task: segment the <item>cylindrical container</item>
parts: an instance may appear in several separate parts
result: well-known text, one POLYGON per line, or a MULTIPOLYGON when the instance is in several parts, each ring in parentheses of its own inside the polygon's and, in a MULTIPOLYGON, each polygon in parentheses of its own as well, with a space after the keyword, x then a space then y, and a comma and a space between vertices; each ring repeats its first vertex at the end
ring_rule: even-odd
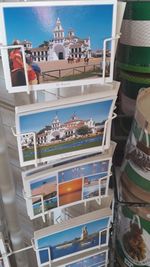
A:
POLYGON ((120 128, 122 132, 122 135, 124 135, 128 136, 131 129, 133 118, 134 117, 128 116, 120 116, 119 120, 118 121, 118 128, 120 128))
MULTIPOLYGON (((142 205, 140 204, 142 203, 144 204, 144 201, 140 199, 136 196, 132 194, 129 190, 128 185, 128 181, 126 184, 125 181, 126 180, 122 181, 121 182, 122 187, 121 192, 122 199, 120 199, 126 203, 127 204, 132 203, 136 204, 130 206, 131 210, 135 212, 135 214, 138 214, 140 209, 140 213, 143 219, 144 218, 146 221, 149 216, 149 213, 146 212, 148 212, 147 205, 142 205), (142 206, 142 210, 141 208, 142 206)), ((150 209, 150 206, 149 207, 150 209)))
POLYGON ((150 1, 132 1, 127 3, 126 8, 122 25, 120 43, 118 47, 117 59, 118 65, 121 69, 131 71, 131 72, 150 73, 150 1))
POLYGON ((140 89, 142 88, 146 88, 150 86, 150 79, 149 74, 140 74, 124 71, 121 70, 120 73, 121 85, 120 89, 121 101, 121 109, 123 112, 125 114, 129 116, 133 116, 135 111, 136 101, 137 96, 140 89))
MULTIPOLYGON (((134 199, 133 202, 136 203, 141 203, 143 202, 150 203, 150 171, 146 171, 141 169, 135 165, 132 159, 130 160, 126 160, 126 164, 124 164, 124 169, 121 175, 120 181, 122 196, 123 201, 126 201, 125 192, 123 189, 125 189, 137 199, 134 199)), ((134 156, 134 152, 132 156, 133 158, 134 156)), ((131 200, 128 202, 132 202, 132 198, 131 200)))
POLYGON ((142 74, 130 72, 120 70, 121 88, 121 92, 127 97, 131 99, 136 100, 137 98, 138 93, 141 88, 146 88, 150 86, 150 75, 148 74, 142 74))
POLYGON ((134 116, 135 108, 136 104, 136 100, 133 99, 127 96, 122 92, 121 93, 121 109, 124 114, 128 116, 134 116))
POLYGON ((147 179, 148 180, 149 179, 149 183, 150 185, 150 180, 149 175, 150 177, 150 105, 150 88, 145 88, 147 89, 141 89, 139 92, 136 103, 136 107, 134 119, 131 130, 128 140, 126 148, 126 158, 132 162, 135 165, 136 171, 139 175, 147 179))
MULTIPOLYGON (((149 147, 150 139, 150 88, 145 89, 141 90, 140 91, 138 95, 136 107, 135 118, 136 123, 137 121, 137 125, 140 130, 140 134, 141 136, 141 132, 143 129, 143 134, 141 138, 141 142, 142 142, 148 147, 149 147)), ((140 136, 138 137, 140 138, 140 136)))
POLYGON ((117 232, 116 251, 121 263, 122 263, 121 266, 140 267, 146 267, 150 266, 150 208, 145 209, 144 214, 145 214, 143 217, 143 210, 142 212, 143 207, 141 207, 136 210, 132 209, 133 208, 126 205, 125 206, 119 207, 118 211, 117 226, 117 232))
POLYGON ((121 168, 120 181, 120 195, 119 193, 120 200, 124 202, 124 205, 120 206, 118 213, 118 218, 117 223, 118 227, 117 232, 116 253, 122 267, 146 267, 150 266, 150 88, 140 89, 137 99, 134 120, 129 138, 127 143, 125 157, 121 168))

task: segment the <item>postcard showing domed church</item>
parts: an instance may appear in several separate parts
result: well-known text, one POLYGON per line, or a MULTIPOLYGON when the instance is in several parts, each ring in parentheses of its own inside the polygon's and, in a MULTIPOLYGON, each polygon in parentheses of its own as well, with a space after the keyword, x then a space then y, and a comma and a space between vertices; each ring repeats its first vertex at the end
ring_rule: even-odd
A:
POLYGON ((103 82, 105 77, 106 82, 111 82, 113 73, 113 65, 115 50, 115 42, 110 40, 105 44, 104 40, 112 38, 116 35, 116 18, 117 0, 99 0, 94 2, 90 0, 86 1, 60 1, 15 3, 0 3, 0 28, 1 32, 0 43, 6 47, 2 49, 2 57, 4 72, 6 78, 6 86, 9 92, 17 92, 26 91, 30 88, 32 90, 58 88, 80 85, 93 84, 103 82))
POLYGON ((16 107, 16 126, 18 146, 21 166, 25 166, 35 164, 35 160, 38 163, 45 162, 49 160, 61 159, 67 157, 99 152, 109 148, 110 144, 110 128, 111 118, 110 123, 106 123, 108 119, 112 117, 116 98, 116 96, 111 96, 102 98, 102 93, 91 93, 93 94, 82 95, 82 98, 76 97, 62 99, 52 102, 39 103, 16 107))

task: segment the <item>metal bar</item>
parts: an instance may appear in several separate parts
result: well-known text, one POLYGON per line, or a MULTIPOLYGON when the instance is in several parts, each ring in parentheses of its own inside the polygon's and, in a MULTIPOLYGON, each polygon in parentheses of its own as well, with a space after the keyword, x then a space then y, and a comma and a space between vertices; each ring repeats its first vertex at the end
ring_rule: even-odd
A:
MULTIPOLYGON (((108 38, 104 40, 103 45, 103 74, 102 72, 103 83, 105 83, 106 71, 106 46, 108 42, 112 41, 113 42, 119 39, 120 38, 120 34, 118 34, 114 37, 108 38)), ((110 67, 111 69, 111 66, 110 67)))
POLYGON ((42 209, 41 216, 42 217, 44 224, 46 221, 45 217, 44 204, 44 196, 40 194, 38 195, 36 195, 32 196, 34 195, 28 196, 26 193, 26 191, 25 193, 23 189, 23 195, 25 200, 29 199, 33 199, 39 197, 42 204, 42 206, 41 211, 42 209))
POLYGON ((104 150, 105 143, 106 137, 107 127, 109 122, 113 120, 113 119, 117 117, 117 114, 115 113, 113 113, 112 117, 108 118, 105 122, 104 127, 104 132, 102 142, 102 153, 104 150))
MULTIPOLYGON (((5 136, 2 124, 1 115, 0 113, 0 171, 0 189, 2 197, 2 200, 4 208, 7 223, 9 234, 10 232, 10 237, 12 244, 13 250, 17 250, 23 247, 23 239, 20 226, 18 222, 18 217, 16 205, 15 187, 11 171, 8 163, 9 161, 7 146, 4 138, 5 136)), ((17 267, 29 267, 28 262, 26 255, 23 252, 18 255, 16 255, 15 260, 16 258, 17 267)))

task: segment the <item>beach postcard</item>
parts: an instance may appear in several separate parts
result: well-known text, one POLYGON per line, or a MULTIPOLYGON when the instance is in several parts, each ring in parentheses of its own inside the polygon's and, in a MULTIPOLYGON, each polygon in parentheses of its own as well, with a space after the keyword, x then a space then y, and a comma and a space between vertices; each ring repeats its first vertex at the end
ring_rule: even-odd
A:
MULTIPOLYGON (((40 233, 35 233, 35 243, 37 250, 37 258, 39 266, 45 266, 49 261, 54 262, 64 258, 79 254, 86 251, 91 251, 96 248, 101 248, 108 245, 109 233, 109 229, 110 217, 102 217, 95 220, 94 218, 84 223, 80 222, 80 219, 75 218, 71 220, 69 226, 65 226, 65 228, 63 231, 63 227, 61 224, 61 230, 55 232, 55 230, 51 233, 46 230, 45 235, 43 230, 45 229, 41 230, 43 233, 40 237, 40 233), (76 223, 71 225, 70 225, 72 220, 73 223, 74 219, 76 223), (49 259, 48 249, 49 249, 51 258, 49 259)), ((60 225, 56 225, 58 226, 55 228, 60 228, 60 225)))
POLYGON ((34 214, 34 216, 42 212, 42 202, 40 197, 39 196, 43 195, 44 209, 45 212, 52 209, 56 208, 58 206, 57 187, 57 176, 49 175, 47 177, 43 177, 43 179, 38 179, 34 182, 31 182, 30 186, 31 192, 31 196, 34 196, 33 200, 32 198, 32 203, 34 214), (36 197, 37 196, 39 197, 36 197))
POLYGON ((109 154, 90 157, 86 157, 85 159, 73 161, 66 164, 61 165, 57 167, 50 167, 42 170, 35 173, 30 175, 25 173, 22 173, 23 182, 25 195, 26 195, 26 202, 28 214, 31 220, 32 219, 39 217, 43 215, 43 206, 44 208, 44 215, 53 211, 57 208, 62 208, 74 205, 95 199, 101 203, 101 198, 108 196, 109 180, 111 173, 112 156, 109 152, 109 154))
POLYGON ((16 107, 16 125, 18 146, 21 166, 26 166, 51 160, 61 159, 67 157, 81 155, 93 152, 94 153, 103 151, 109 148, 110 144, 110 128, 111 120, 106 131, 105 121, 112 117, 116 96, 100 98, 101 94, 96 93, 80 97, 68 98, 64 100, 59 100, 55 102, 49 102, 16 107))
POLYGON ((0 266, 1 267, 10 267, 10 263, 8 257, 6 256, 7 250, 6 245, 5 247, 3 236, 1 232, 0 233, 0 258, 2 257, 2 259, 0 259, 0 266))
POLYGON ((68 267, 101 267, 106 266, 106 265, 108 262, 108 250, 106 250, 101 252, 91 255, 93 256, 83 258, 83 259, 69 264, 65 266, 68 267))
POLYGON ((104 48, 104 40, 114 37, 116 32, 117 0, 98 0, 95 2, 90 0, 84 1, 51 1, 47 2, 41 1, 37 2, 17 3, 0 3, 0 43, 5 46, 2 50, 2 58, 5 77, 6 75, 6 86, 9 92, 16 92, 27 91, 28 87, 32 90, 38 90, 58 88, 98 83, 104 83, 104 77, 107 82, 112 82, 113 78, 113 69, 115 53, 115 42, 111 41, 107 42, 104 48), (20 45, 20 47, 14 47, 10 52, 9 45, 20 45), (27 77, 24 76, 24 70, 27 70, 27 77), (25 57, 25 62, 23 62, 22 57, 25 57))

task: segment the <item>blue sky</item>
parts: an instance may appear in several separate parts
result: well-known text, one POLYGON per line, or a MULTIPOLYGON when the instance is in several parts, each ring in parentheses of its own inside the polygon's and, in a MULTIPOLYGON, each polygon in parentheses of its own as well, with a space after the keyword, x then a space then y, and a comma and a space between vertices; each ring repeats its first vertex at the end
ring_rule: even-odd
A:
POLYGON ((51 125, 52 122, 56 115, 56 113, 58 117, 62 124, 63 123, 69 121, 74 112, 78 118, 86 120, 91 118, 96 122, 102 122, 102 121, 107 119, 110 109, 112 102, 112 100, 107 100, 99 103, 86 104, 81 106, 72 107, 59 109, 60 110, 54 110, 42 112, 38 112, 34 114, 25 115, 20 117, 20 127, 21 133, 30 132, 34 131, 37 132, 43 128, 47 125, 51 125))
POLYGON ((41 248, 58 245, 59 244, 61 244, 66 241, 70 241, 77 237, 80 237, 82 232, 82 227, 87 226, 88 233, 90 234, 94 233, 98 231, 100 231, 105 228, 106 228, 108 223, 109 217, 89 223, 76 227, 70 229, 45 237, 38 240, 38 247, 41 248))
POLYGON ((64 170, 60 172, 58 172, 58 179, 59 183, 66 181, 68 181, 78 177, 81 177, 89 175, 96 173, 102 172, 103 170, 103 164, 101 163, 105 163, 105 166, 108 168, 109 161, 103 161, 101 162, 97 162, 95 167, 93 166, 94 164, 92 163, 80 166, 76 166, 73 168, 66 170, 64 170), (63 172, 63 176, 62 174, 63 172))
POLYGON ((49 187, 52 182, 53 184, 56 183, 56 178, 54 175, 53 177, 47 178, 40 180, 39 180, 35 182, 34 180, 31 184, 31 190, 36 189, 34 188, 38 188, 44 184, 42 183, 47 183, 49 187))
POLYGON ((56 19, 59 17, 65 32, 65 37, 69 29, 74 29, 76 35, 81 38, 91 38, 91 46, 92 50, 98 49, 102 48, 103 40, 106 38, 111 37, 112 33, 112 21, 113 5, 98 5, 96 6, 85 6, 49 7, 24 7, 4 8, 4 15, 6 31, 7 39, 7 44, 11 45, 14 39, 19 39, 20 41, 27 40, 31 41, 33 44, 33 48, 38 46, 45 40, 49 40, 54 38, 52 32, 55 26, 56 19))
MULTIPOLYGON (((85 176, 85 180, 87 177, 89 181, 96 180, 100 180, 98 179, 102 178, 107 175, 107 171, 106 173, 94 175, 89 177, 90 176, 86 177, 85 176)), ((89 184, 89 186, 90 186, 90 185, 89 184)))

